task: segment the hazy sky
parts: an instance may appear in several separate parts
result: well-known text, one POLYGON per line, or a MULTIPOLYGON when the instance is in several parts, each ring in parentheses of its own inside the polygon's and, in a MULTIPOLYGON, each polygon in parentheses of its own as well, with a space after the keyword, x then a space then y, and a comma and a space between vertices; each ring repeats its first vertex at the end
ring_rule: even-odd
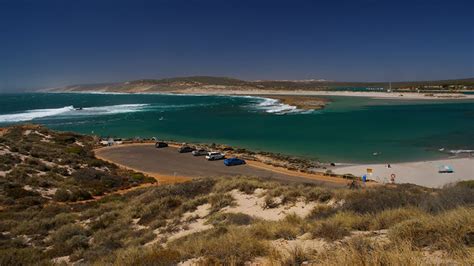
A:
POLYGON ((318 78, 351 81, 423 80, 474 77, 474 0, 449 0, 336 1, 275 1, 242 0, 234 1, 189 1, 171 0, 167 1, 43 0, 0 0, 0 91, 60 86, 72 84, 120 81, 143 78, 156 78, 195 75, 209 75, 228 76, 250 80, 259 79, 301 79, 318 78))

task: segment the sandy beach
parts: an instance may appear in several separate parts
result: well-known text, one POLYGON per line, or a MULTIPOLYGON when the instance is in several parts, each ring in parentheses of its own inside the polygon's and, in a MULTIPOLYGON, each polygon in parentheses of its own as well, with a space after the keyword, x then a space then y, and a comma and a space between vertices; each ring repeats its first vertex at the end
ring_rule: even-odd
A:
POLYGON ((369 164, 338 167, 332 171, 338 174, 347 174, 349 173, 357 176, 361 176, 367 173, 368 168, 373 169, 373 173, 370 178, 371 179, 383 183, 389 182, 391 174, 395 174, 395 183, 410 183, 428 187, 438 188, 450 183, 463 180, 470 180, 474 179, 474 158, 457 158, 455 159, 449 159, 429 161, 413 162, 391 164, 391 168, 387 168, 387 164, 369 164), (455 173, 438 173, 438 168, 443 165, 448 165, 452 167, 455 173))
POLYGON ((387 99, 416 100, 459 100, 474 99, 474 95, 455 93, 436 93, 432 94, 428 93, 398 92, 374 92, 336 91, 320 91, 298 90, 235 90, 231 91, 222 89, 216 89, 208 88, 204 89, 200 88, 190 89, 172 91, 173 93, 184 94, 201 94, 224 95, 245 95, 250 96, 265 95, 269 96, 274 95, 290 95, 313 96, 338 96, 359 97, 363 97, 387 99))

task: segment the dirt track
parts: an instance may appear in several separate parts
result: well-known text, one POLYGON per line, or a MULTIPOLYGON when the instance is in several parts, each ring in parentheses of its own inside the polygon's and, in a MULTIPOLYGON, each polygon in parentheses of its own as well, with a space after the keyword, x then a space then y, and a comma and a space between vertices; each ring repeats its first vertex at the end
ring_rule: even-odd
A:
POLYGON ((134 170, 144 172, 156 177, 159 180, 163 180, 169 183, 173 183, 173 179, 177 182, 187 178, 247 176, 265 178, 270 178, 287 182, 301 182, 322 184, 332 186, 345 186, 348 181, 337 178, 323 177, 315 175, 305 175, 300 173, 274 169, 271 167, 264 167, 256 162, 250 162, 246 165, 233 166, 229 167, 225 166, 222 160, 216 161, 208 161, 202 156, 196 157, 189 153, 180 154, 175 147, 171 147, 156 149, 153 144, 149 144, 133 145, 126 145, 109 147, 96 150, 96 156, 100 158, 134 170))

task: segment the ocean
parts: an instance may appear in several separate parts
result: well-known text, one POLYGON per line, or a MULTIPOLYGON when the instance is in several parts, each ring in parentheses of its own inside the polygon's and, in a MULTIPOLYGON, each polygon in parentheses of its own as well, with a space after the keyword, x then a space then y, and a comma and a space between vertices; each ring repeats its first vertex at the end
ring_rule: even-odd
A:
POLYGON ((105 136, 120 137, 156 137, 160 139, 200 143, 220 143, 254 150, 275 152, 328 162, 355 163, 389 163, 443 158, 451 155, 449 151, 474 150, 474 101, 449 101, 431 102, 423 101, 374 99, 359 97, 328 97, 332 102, 323 110, 310 112, 299 110, 294 107, 278 103, 274 100, 259 97, 178 95, 148 95, 132 94, 24 93, 24 94, 0 94, 0 126, 23 123, 38 123, 53 129, 105 136))

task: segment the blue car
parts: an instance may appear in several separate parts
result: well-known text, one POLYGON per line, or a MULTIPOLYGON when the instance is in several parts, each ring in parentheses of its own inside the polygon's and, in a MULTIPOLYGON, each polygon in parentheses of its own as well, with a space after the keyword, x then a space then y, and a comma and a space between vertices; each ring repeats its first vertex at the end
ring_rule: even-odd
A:
POLYGON ((241 165, 247 163, 244 160, 236 158, 228 158, 230 159, 225 159, 224 162, 225 165, 228 166, 241 165))

